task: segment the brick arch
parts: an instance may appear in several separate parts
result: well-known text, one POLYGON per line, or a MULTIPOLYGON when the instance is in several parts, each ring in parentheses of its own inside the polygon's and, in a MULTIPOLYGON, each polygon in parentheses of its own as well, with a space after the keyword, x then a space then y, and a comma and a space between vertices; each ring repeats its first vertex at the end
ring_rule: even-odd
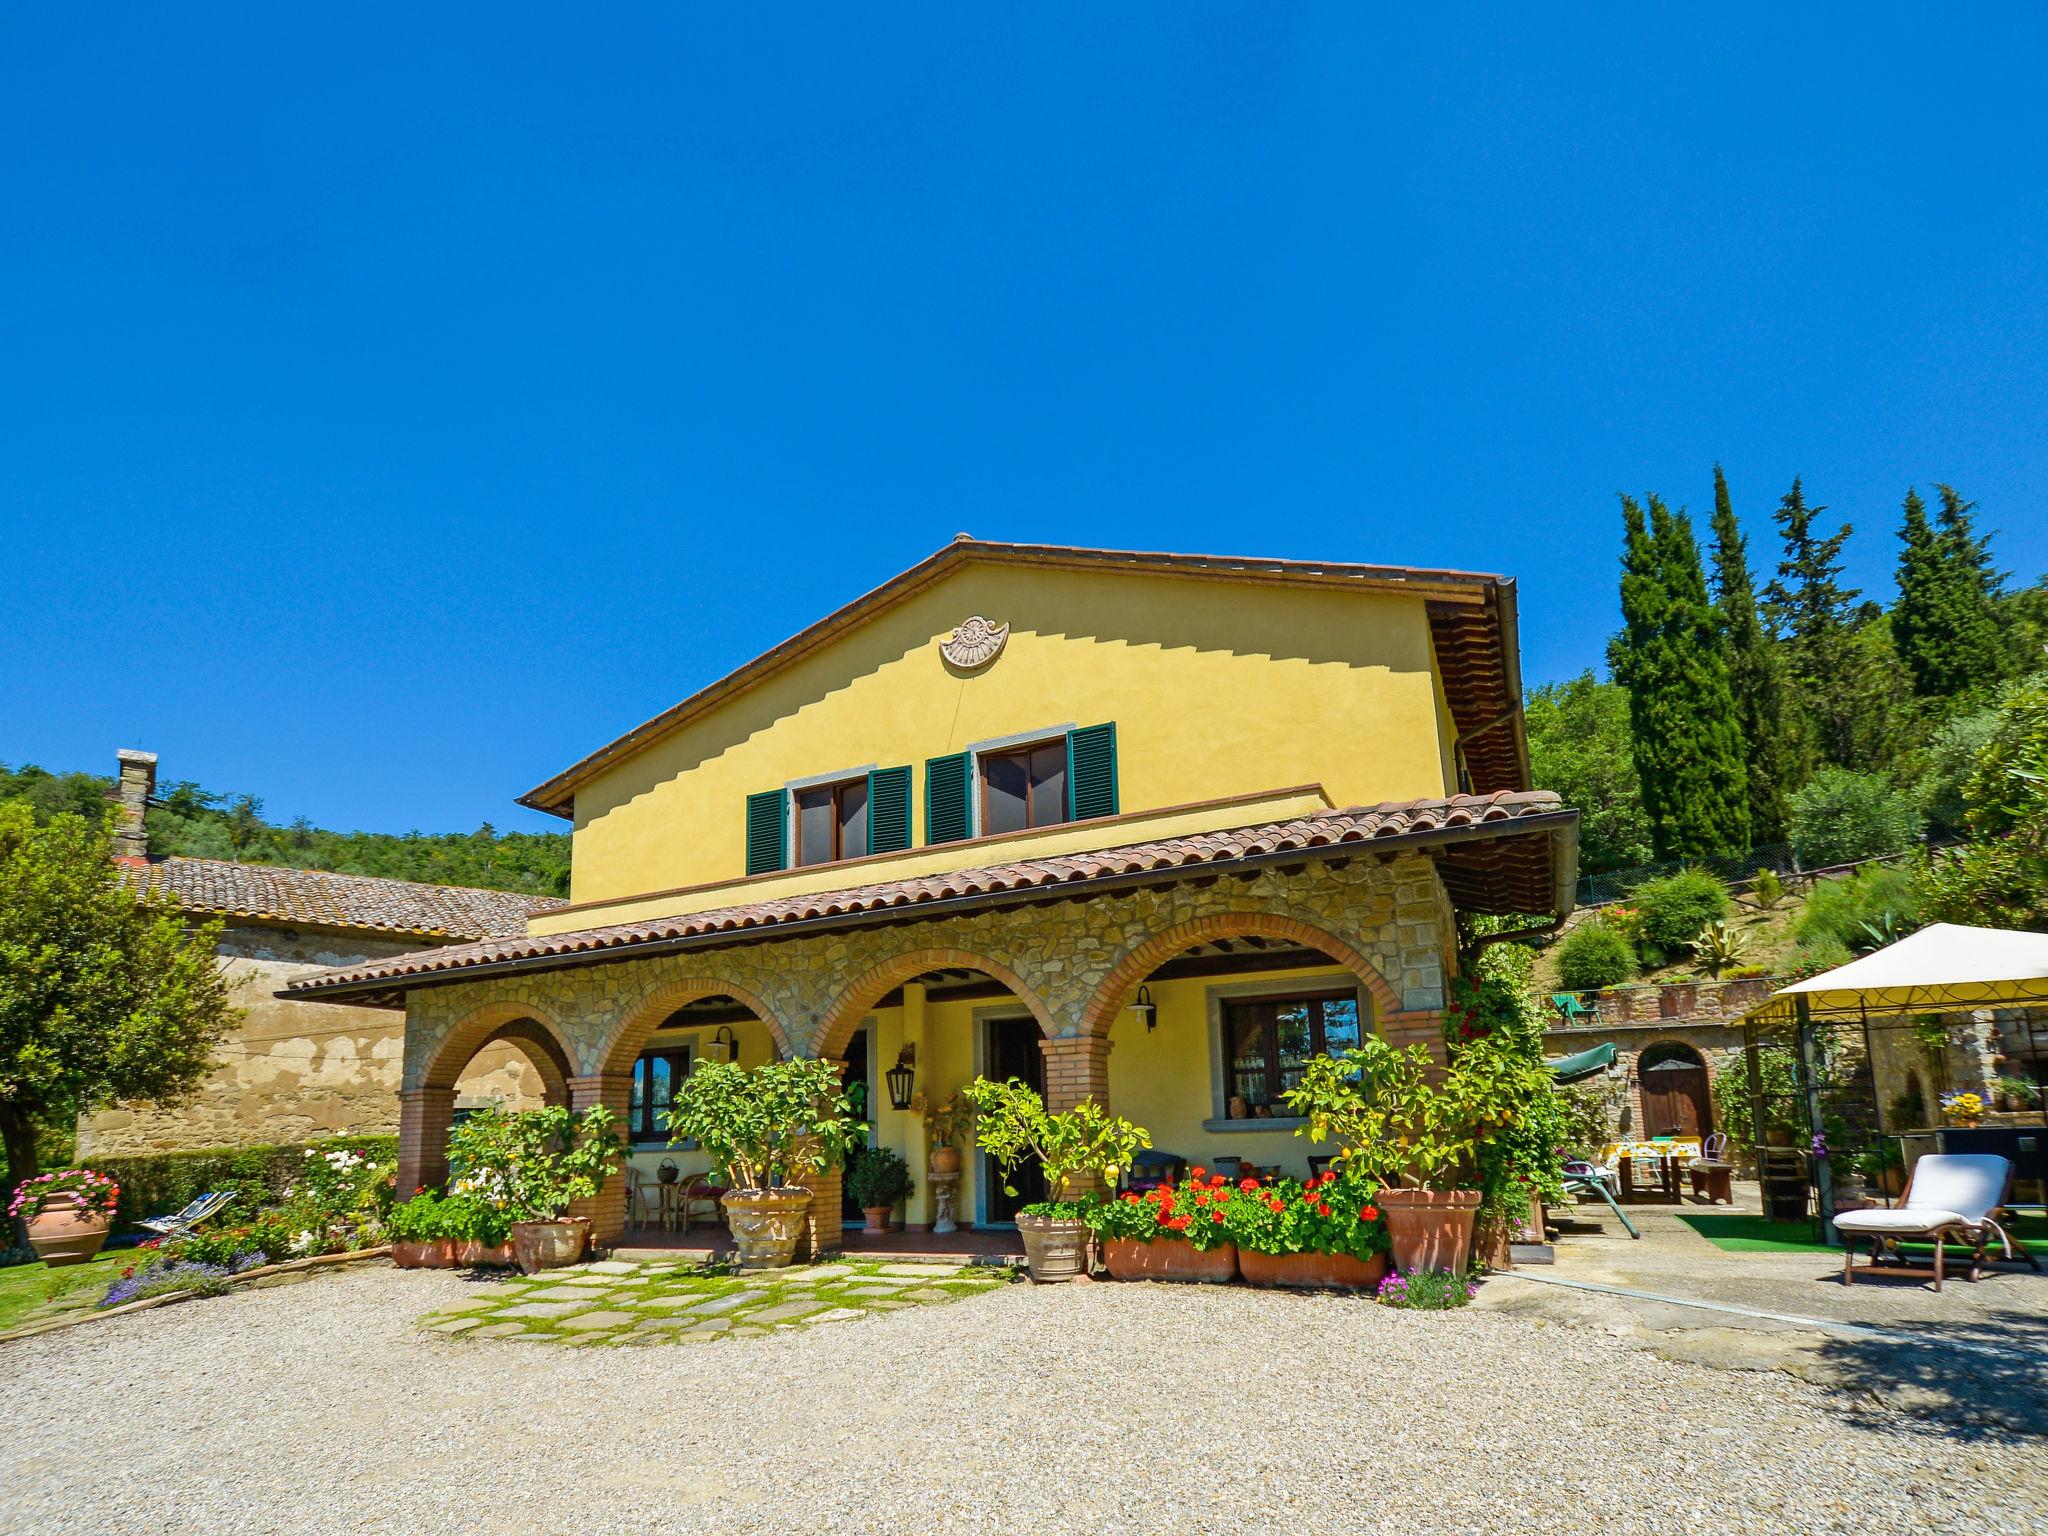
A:
POLYGON ((575 1075, 574 1060, 569 1040, 558 1022, 523 1002, 503 1001, 483 1005, 458 1021, 434 1052, 421 1075, 420 1087, 452 1092, 463 1070, 487 1045, 505 1043, 516 1045, 542 1078, 546 1103, 567 1104, 569 1079, 575 1075))
POLYGON ((1646 1112, 1643 1100, 1642 1062, 1645 1055, 1661 1046, 1676 1045, 1688 1050, 1704 1070, 1707 1081, 1707 1101, 1705 1107, 1710 1130, 1720 1129, 1714 1091, 1720 1072, 1715 1052, 1680 1033, 1658 1033, 1638 1042, 1626 1062, 1626 1105, 1630 1118, 1630 1133, 1639 1136, 1647 1133, 1646 1112))
POLYGON ((630 1073, 637 1055, 654 1032, 678 1007, 705 997, 729 996, 752 1012, 768 1029, 779 1054, 785 1058, 793 1054, 786 1028, 766 1003, 753 990, 725 979, 698 977, 668 980, 651 987, 623 1010, 619 1021, 594 1054, 599 1070, 606 1073, 630 1073))
POLYGON ((1317 949, 1352 971, 1372 998, 1377 1023, 1404 1011, 1401 1001, 1371 959, 1340 938, 1307 922, 1270 913, 1215 913, 1183 922, 1150 937, 1126 952, 1096 989, 1081 1015, 1080 1032, 1085 1035, 1104 1035, 1136 990, 1160 965, 1203 942, 1247 936, 1278 938, 1317 949))
POLYGON ((1007 966, 974 952, 947 948, 931 948, 903 952, 873 966, 841 990, 838 998, 820 1019, 813 1041, 817 1056, 837 1059, 846 1049, 858 1025, 874 1004, 894 987, 929 971, 950 968, 979 970, 1007 987, 1029 1010, 1047 1038, 1057 1033, 1048 1008, 1038 994, 1007 966))

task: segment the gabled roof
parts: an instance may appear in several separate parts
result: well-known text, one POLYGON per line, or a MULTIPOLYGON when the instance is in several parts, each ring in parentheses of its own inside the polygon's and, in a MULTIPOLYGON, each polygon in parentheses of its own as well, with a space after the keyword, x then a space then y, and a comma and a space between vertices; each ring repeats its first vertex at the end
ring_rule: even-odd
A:
POLYGON ((567 905, 562 899, 478 888, 438 885, 293 868, 193 858, 173 857, 122 866, 125 876, 141 889, 171 895, 186 911, 259 920, 381 932, 404 938, 504 939, 525 933, 528 916, 567 905))
POLYGON ((1413 847, 1430 851, 1457 906, 1466 910, 1503 913, 1568 911, 1575 877, 1577 812, 1566 808, 1553 791, 1525 791, 1334 810, 1277 822, 758 902, 564 933, 500 939, 404 955, 328 970, 289 983, 278 996, 399 1007, 408 989, 508 970, 549 970, 871 922, 938 918, 958 909, 1212 876, 1228 868, 1413 847))
POLYGON ((1502 576, 1460 571, 1344 563, 985 542, 961 535, 935 554, 603 747, 522 796, 520 805, 570 818, 577 789, 604 770, 777 673, 853 628, 969 564, 992 564, 1081 571, 1142 572, 1192 579, 1292 584, 1425 599, 1449 705, 1464 745, 1473 788, 1479 793, 1524 789, 1529 783, 1526 742, 1518 720, 1521 691, 1514 582, 1502 576))

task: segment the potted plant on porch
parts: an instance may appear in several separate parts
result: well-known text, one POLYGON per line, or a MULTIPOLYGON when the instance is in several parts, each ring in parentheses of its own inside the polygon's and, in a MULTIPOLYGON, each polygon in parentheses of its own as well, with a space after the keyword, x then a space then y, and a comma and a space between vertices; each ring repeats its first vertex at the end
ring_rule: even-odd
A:
POLYGON ((1378 1203, 1381 1191, 1373 1181, 1330 1168, 1304 1182, 1285 1180, 1271 1186, 1245 1179, 1230 1193, 1225 1225, 1238 1246, 1238 1268, 1249 1285, 1294 1288, 1372 1289, 1386 1275, 1389 1240, 1387 1223, 1378 1203))
POLYGON ((976 1111, 976 1144, 993 1159, 1005 1177, 1028 1156, 1039 1160, 1051 1199, 1022 1207, 1016 1215, 1032 1281, 1042 1283, 1071 1279, 1086 1272, 1089 1230, 1080 1198, 1085 1182, 1095 1177, 1111 1182, 1129 1166, 1137 1150, 1151 1146, 1149 1133, 1125 1119, 1111 1115, 1091 1099, 1058 1113, 1048 1112, 1039 1094, 1016 1078, 999 1083, 980 1077, 960 1091, 976 1111))
POLYGON ((1226 1213, 1233 1192, 1224 1178, 1196 1167, 1180 1185, 1161 1184, 1144 1193, 1129 1192, 1088 1206, 1086 1219, 1097 1240, 1103 1263, 1113 1279, 1227 1283, 1238 1276, 1239 1256, 1226 1213))
POLYGON ((810 1212, 812 1190, 806 1181, 839 1166, 861 1130, 843 1086, 839 1065, 817 1058, 797 1058, 746 1068, 735 1063, 701 1062, 677 1089, 666 1121, 672 1137, 695 1139, 732 1186, 722 1199, 742 1268, 776 1268, 789 1264, 810 1212))
POLYGON ((513 1256, 520 1269, 528 1274, 577 1262, 588 1244, 589 1221, 566 1214, 572 1202, 594 1198, 622 1163, 625 1149, 610 1111, 598 1105, 579 1113, 562 1106, 513 1113, 493 1104, 472 1114, 450 1134, 449 1161, 457 1191, 481 1198, 509 1217, 513 1256))
POLYGON ((847 1193, 862 1210, 869 1234, 880 1234, 889 1230, 892 1210, 897 1203, 908 1198, 915 1186, 905 1159, 892 1148, 876 1146, 859 1149, 850 1159, 846 1173, 847 1193))
POLYGON ((1543 1066, 1479 1041, 1459 1052, 1447 1071, 1419 1043, 1401 1047, 1375 1035, 1339 1054, 1311 1057, 1299 1084, 1284 1095, 1291 1110, 1308 1122, 1296 1133, 1340 1144, 1337 1164, 1344 1172, 1382 1184, 1374 1199, 1387 1218, 1394 1266, 1405 1274, 1436 1269, 1462 1274, 1468 1266, 1473 1228, 1481 1196, 1475 1184, 1480 1143, 1500 1128, 1511 1124, 1542 1083, 1543 1066))
POLYGON ((47 1267, 57 1267, 86 1262, 98 1252, 108 1235, 119 1193, 118 1183, 90 1169, 73 1169, 41 1175, 23 1182, 16 1190, 8 1208, 9 1217, 24 1222, 31 1248, 47 1267))

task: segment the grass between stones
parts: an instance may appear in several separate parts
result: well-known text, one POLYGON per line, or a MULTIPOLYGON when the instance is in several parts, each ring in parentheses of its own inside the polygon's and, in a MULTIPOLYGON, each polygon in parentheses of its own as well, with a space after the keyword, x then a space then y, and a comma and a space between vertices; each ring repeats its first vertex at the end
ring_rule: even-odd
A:
POLYGON ((658 1263, 631 1265, 618 1262, 477 1282, 468 1294, 422 1319, 422 1326, 454 1338, 554 1343, 564 1347, 665 1345, 762 1336, 775 1330, 857 1319, 870 1312, 955 1302, 990 1290, 1012 1278, 1010 1271, 984 1267, 918 1266, 842 1260, 818 1265, 741 1273, 658 1263))

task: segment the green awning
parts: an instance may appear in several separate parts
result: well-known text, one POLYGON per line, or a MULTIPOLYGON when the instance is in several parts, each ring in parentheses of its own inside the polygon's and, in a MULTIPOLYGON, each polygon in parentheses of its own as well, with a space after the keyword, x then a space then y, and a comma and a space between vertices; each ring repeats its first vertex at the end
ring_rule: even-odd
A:
POLYGON ((1544 1063, 1555 1072, 1557 1083, 1565 1084, 1588 1078, 1612 1066, 1616 1057, 1616 1046, 1609 1041, 1579 1053, 1544 1063))

